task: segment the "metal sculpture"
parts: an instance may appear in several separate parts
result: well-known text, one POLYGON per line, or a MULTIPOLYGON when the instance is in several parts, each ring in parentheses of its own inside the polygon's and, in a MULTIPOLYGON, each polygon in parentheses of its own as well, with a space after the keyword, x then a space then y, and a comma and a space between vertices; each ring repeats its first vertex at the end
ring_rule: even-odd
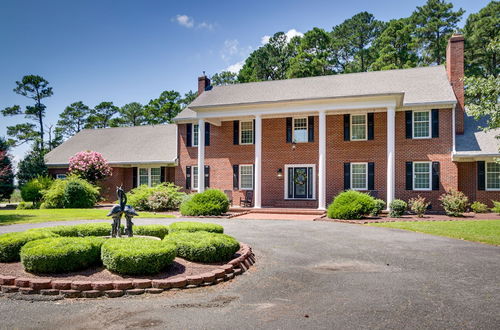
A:
POLYGON ((113 207, 107 216, 111 216, 113 220, 111 233, 111 237, 121 237, 121 218, 123 214, 125 215, 126 225, 125 234, 129 237, 133 237, 133 224, 132 220, 134 216, 138 216, 133 207, 129 205, 126 205, 127 201, 127 198, 125 193, 121 187, 117 187, 117 196, 120 203, 113 207))

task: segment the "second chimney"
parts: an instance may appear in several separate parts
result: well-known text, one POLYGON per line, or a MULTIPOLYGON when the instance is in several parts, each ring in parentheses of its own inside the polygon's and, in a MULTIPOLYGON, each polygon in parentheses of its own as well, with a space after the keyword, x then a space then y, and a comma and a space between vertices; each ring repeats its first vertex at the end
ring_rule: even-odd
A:
POLYGON ((458 134, 463 134, 464 130, 464 118, 465 114, 464 99, 464 84, 463 80, 464 76, 464 37, 460 34, 455 34, 449 39, 446 51, 446 68, 448 77, 456 97, 457 101, 455 113, 455 132, 458 134))
POLYGON ((210 88, 211 82, 209 78, 204 74, 203 75, 203 76, 198 77, 198 96, 202 94, 202 93, 210 88))

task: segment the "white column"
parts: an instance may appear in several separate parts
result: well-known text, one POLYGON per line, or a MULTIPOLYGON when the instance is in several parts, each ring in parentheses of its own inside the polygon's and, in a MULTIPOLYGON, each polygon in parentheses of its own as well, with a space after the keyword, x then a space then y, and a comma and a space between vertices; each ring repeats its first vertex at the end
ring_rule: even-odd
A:
POLYGON ((261 186, 262 163, 262 122, 261 115, 256 115, 255 118, 255 160, 254 165, 255 169, 254 188, 254 208, 261 208, 261 190, 262 184, 261 186))
POLYGON ((205 150, 205 119, 199 119, 198 124, 198 192, 203 192, 205 187, 204 186, 205 179, 204 176, 204 168, 205 162, 204 164, 205 150))
POLYGON ((318 210, 326 210, 326 115, 325 111, 319 111, 319 142, 318 173, 318 210))
POLYGON ((387 204, 387 209, 389 208, 389 204, 394 200, 395 196, 395 107, 388 107, 387 110, 387 184, 387 198, 386 196, 387 204))

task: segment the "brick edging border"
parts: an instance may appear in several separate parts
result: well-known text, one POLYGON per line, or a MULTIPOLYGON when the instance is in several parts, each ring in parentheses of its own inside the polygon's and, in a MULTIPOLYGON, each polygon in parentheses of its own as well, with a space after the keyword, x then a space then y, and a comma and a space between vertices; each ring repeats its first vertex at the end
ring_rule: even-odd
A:
POLYGON ((208 286, 218 284, 232 279, 248 270, 255 262, 255 256, 250 246, 240 243, 240 250, 236 253, 241 255, 220 266, 217 270, 197 275, 180 277, 169 279, 159 279, 153 280, 145 279, 141 279, 110 281, 75 281, 63 280, 59 278, 25 278, 0 275, 0 287, 2 293, 12 293, 19 292, 23 294, 36 294, 53 296, 57 295, 67 298, 95 298, 103 296, 111 298, 120 297, 124 295, 138 295, 146 293, 157 294, 167 290, 172 290, 187 289, 202 286, 208 286))

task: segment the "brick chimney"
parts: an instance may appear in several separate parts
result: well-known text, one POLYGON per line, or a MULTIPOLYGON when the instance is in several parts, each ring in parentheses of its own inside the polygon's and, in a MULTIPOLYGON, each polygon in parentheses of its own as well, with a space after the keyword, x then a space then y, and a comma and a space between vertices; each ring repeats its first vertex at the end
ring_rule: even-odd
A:
POLYGON ((202 94, 205 91, 210 89, 211 83, 210 79, 205 75, 205 72, 203 72, 203 75, 199 77, 198 78, 198 96, 202 94))
POLYGON ((448 77, 456 97, 457 101, 455 116, 455 130, 457 134, 463 134, 464 130, 464 118, 465 114, 464 105, 464 85, 463 81, 464 75, 464 39, 463 35, 454 33, 448 42, 446 53, 446 68, 448 77))

